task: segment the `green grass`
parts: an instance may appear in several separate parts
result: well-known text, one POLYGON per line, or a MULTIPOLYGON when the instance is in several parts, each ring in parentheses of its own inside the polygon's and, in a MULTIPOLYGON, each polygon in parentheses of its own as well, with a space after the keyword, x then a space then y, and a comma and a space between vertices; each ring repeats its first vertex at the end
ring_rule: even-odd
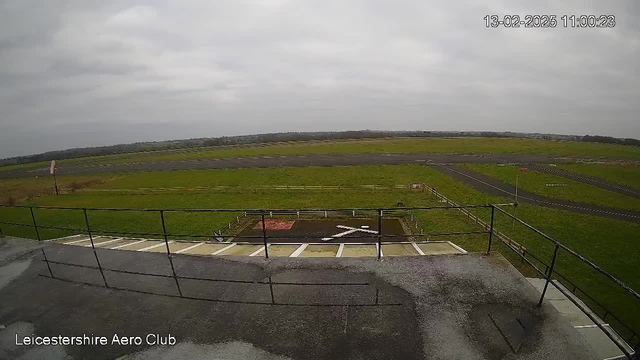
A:
MULTIPOLYGON (((369 184, 426 183, 457 202, 467 204, 498 203, 506 200, 481 193, 426 166, 404 165, 400 166, 380 166, 324 168, 266 169, 192 171, 132 174, 124 176, 100 187, 131 188, 135 187, 202 186, 217 184, 234 185, 271 184, 369 184)), ((241 190, 232 192, 218 191, 199 193, 176 193, 152 195, 128 195, 81 193, 44 197, 27 204, 79 207, 184 208, 309 208, 332 207, 394 207, 401 196, 407 206, 426 206, 439 204, 431 194, 406 190, 384 191, 360 190, 326 191, 264 191, 241 190)), ((640 245, 634 241, 640 231, 640 224, 544 208, 525 204, 516 209, 517 216, 593 261, 635 289, 640 289, 640 262, 636 260, 640 245)), ((640 316, 637 312, 637 304, 594 271, 562 252, 558 261, 558 270, 634 326, 640 330, 640 316)), ((158 212, 112 212, 88 211, 92 229, 102 230, 161 233, 162 229, 158 212)), ((225 227, 237 214, 184 214, 169 212, 165 214, 168 231, 173 234, 210 234, 211 230, 225 227)), ((426 232, 477 231, 478 227, 455 210, 416 211, 416 216, 426 232)), ((549 242, 499 213, 495 219, 496 227, 527 247, 528 251, 549 263, 554 248, 549 242)), ((38 223, 43 225, 84 228, 84 219, 81 211, 36 209, 35 213, 38 223)), ((486 251, 487 235, 462 236, 437 239, 450 240, 471 251, 486 251)), ((14 209, 0 208, 0 217, 4 220, 31 223, 29 209, 14 209)), ((33 229, 2 225, 4 233, 35 238, 33 229)), ((527 267, 519 263, 497 240, 493 248, 503 253, 525 274, 531 274, 527 267)), ((71 234, 64 231, 41 229, 41 234, 45 239, 71 234)), ((476 211, 488 220, 488 210, 476 211)))
MULTIPOLYGON (((44 176, 46 177, 13 179, 0 179, 0 204, 8 204, 18 202, 25 200, 32 200, 40 196, 55 195, 55 188, 53 176, 44 176)), ((108 181, 115 177, 112 175, 95 175, 93 176, 57 176, 57 183, 59 192, 68 192, 77 190, 88 186, 97 184, 108 181)))
POLYGON ((640 211, 640 199, 635 198, 602 189, 598 187, 558 176, 532 170, 525 172, 520 171, 520 166, 500 166, 493 164, 464 164, 463 167, 491 177, 515 187, 516 183, 516 175, 518 178, 518 188, 524 190, 540 195, 552 198, 572 201, 623 209, 640 211), (549 187, 545 184, 567 184, 567 186, 549 187))
POLYGON ((407 165, 403 166, 355 166, 331 167, 268 168, 207 170, 193 171, 188 170, 167 172, 140 172, 127 175, 110 182, 95 187, 98 188, 109 188, 180 187, 213 186, 220 185, 244 185, 249 187, 256 185, 338 185, 407 184, 424 182, 425 177, 429 177, 434 172, 429 167, 418 165, 407 165))
POLYGON ((44 162, 40 162, 21 164, 20 164, 0 166, 0 171, 19 170, 19 169, 32 168, 48 166, 50 162, 42 161, 44 162))
POLYGON ((600 164, 571 164, 569 165, 558 165, 559 168, 575 172, 584 175, 597 177, 620 184, 635 187, 640 189, 640 167, 636 166, 623 166, 600 164))

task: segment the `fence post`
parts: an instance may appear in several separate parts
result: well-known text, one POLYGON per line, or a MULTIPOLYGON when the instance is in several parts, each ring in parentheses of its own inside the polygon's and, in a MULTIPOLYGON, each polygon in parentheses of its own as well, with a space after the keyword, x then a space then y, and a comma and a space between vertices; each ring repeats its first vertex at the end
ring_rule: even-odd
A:
POLYGON ((552 277, 555 264, 559 248, 559 246, 557 242, 556 243, 553 256, 552 261, 547 274, 545 285, 542 292, 539 302, 537 306, 539 307, 541 306, 546 292, 550 281, 552 277))
POLYGON ((261 210, 262 230, 264 243, 265 259, 267 259, 269 258, 268 251, 268 245, 266 231, 266 227, 264 214, 264 210, 261 210))
POLYGON ((95 245, 93 240, 92 233, 89 223, 88 218, 87 212, 86 208, 83 208, 83 211, 87 229, 88 235, 89 235, 93 253, 95 258, 105 285, 105 287, 109 287, 106 281, 103 270, 95 249, 95 245))
POLYGON ((178 280, 175 270, 171 255, 170 250, 168 243, 168 236, 165 223, 164 216, 164 210, 160 210, 161 221, 162 225, 163 232, 168 259, 169 260, 172 271, 173 276, 180 296, 182 297, 183 296, 178 280))
POLYGON ((487 255, 491 254, 490 253, 494 231, 494 221, 495 209, 494 205, 491 205, 491 213, 490 228, 488 246, 487 255))
POLYGON ((30 207, 31 216, 33 221, 35 232, 36 230, 37 240, 40 241, 41 241, 41 239, 37 225, 33 210, 33 207, 30 207))
POLYGON ((380 209, 378 209, 378 248, 377 259, 380 260, 381 258, 381 252, 382 228, 382 210, 380 209))

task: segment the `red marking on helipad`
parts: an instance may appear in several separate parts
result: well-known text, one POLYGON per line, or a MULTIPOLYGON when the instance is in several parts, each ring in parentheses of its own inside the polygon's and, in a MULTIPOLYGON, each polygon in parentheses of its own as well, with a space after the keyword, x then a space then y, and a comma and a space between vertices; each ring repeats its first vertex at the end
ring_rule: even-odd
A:
MULTIPOLYGON (((293 225, 296 222, 293 220, 265 220, 265 228, 269 230, 290 230, 293 225)), ((262 225, 262 221, 258 221, 254 227, 253 229, 262 229, 263 223, 262 225)))

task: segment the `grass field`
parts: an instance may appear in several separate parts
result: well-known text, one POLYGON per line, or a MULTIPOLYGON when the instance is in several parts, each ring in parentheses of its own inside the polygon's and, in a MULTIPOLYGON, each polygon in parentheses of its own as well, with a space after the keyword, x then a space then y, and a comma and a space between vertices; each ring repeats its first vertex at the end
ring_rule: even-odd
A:
MULTIPOLYGON (((206 147, 194 149, 176 149, 167 154, 160 154, 161 151, 108 155, 61 160, 61 164, 91 160, 93 164, 113 164, 117 163, 191 159, 214 157, 226 157, 272 155, 329 154, 356 153, 508 153, 593 156, 612 157, 640 157, 640 147, 592 143, 564 141, 529 139, 498 138, 395 138, 393 139, 374 139, 296 142, 269 144, 256 144, 256 146, 214 147, 206 147)), ((4 166, 0 167, 0 171, 23 168, 47 166, 47 161, 38 163, 4 166)))
POLYGON ((493 138, 439 138, 437 139, 390 139, 358 141, 342 141, 307 144, 296 143, 289 145, 276 145, 261 147, 254 147, 219 150, 202 148, 202 151, 143 157, 134 157, 103 162, 107 163, 118 163, 136 161, 149 161, 178 160, 217 157, 228 157, 270 155, 369 153, 515 153, 565 155, 580 155, 622 157, 640 157, 640 147, 635 147, 577 142, 525 139, 493 138))
MULTIPOLYGON (((165 208, 311 208, 334 207, 394 207, 401 196, 406 206, 423 206, 440 205, 432 195, 409 190, 377 191, 359 189, 337 191, 254 191, 249 186, 257 184, 317 185, 322 184, 395 184, 426 183, 457 202, 468 204, 497 203, 505 200, 478 192, 426 166, 414 165, 382 166, 219 170, 126 174, 95 187, 114 188, 230 185, 248 185, 246 190, 195 193, 191 192, 147 195, 126 195, 91 193, 74 193, 58 196, 45 196, 26 204, 76 207, 165 208)), ((640 269, 636 254, 640 249, 640 244, 634 241, 640 231, 639 224, 522 204, 517 210, 517 216, 580 253, 636 289, 640 288, 640 279, 636 276, 640 269)), ((621 316, 640 330, 640 315, 636 312, 637 304, 607 282, 602 280, 599 274, 562 253, 558 262, 558 270, 621 316)), ((151 212, 111 212, 89 211, 91 227, 95 230, 162 233, 159 214, 151 212)), ((240 213, 212 214, 183 214, 170 212, 165 214, 168 232, 174 234, 195 234, 210 235, 211 231, 221 229, 240 213)), ((456 210, 417 211, 416 217, 426 232, 476 231, 480 229, 456 210)), ((528 251, 549 263, 553 249, 552 245, 541 237, 513 222, 503 214, 496 217, 496 227, 527 247, 528 251)), ((35 215, 40 225, 85 228, 82 211, 35 209, 35 215)), ((487 235, 469 235, 462 237, 438 238, 452 241, 470 251, 486 251, 487 235)), ((0 219, 31 224, 30 210, 0 208, 0 219)), ((3 225, 2 229, 7 234, 35 238, 34 229, 3 225)), ((514 264, 526 274, 531 274, 527 267, 521 264, 496 241, 494 248, 512 259, 514 264)), ((44 239, 71 234, 65 231, 41 229, 44 239)), ((475 211, 488 220, 488 210, 475 211)))
POLYGON ((584 175, 597 177, 617 183, 634 187, 640 189, 640 167, 636 166, 621 166, 607 165, 585 164, 570 164, 566 165, 558 165, 559 168, 575 172, 584 175))
POLYGON ((520 171, 521 167, 517 166, 500 166, 493 164, 466 164, 462 167, 484 174, 515 187, 516 183, 516 175, 518 178, 518 188, 524 190, 540 195, 558 199, 580 202, 616 208, 640 211, 640 199, 638 199, 613 192, 591 185, 558 176, 532 170, 525 172, 520 171), (546 184, 567 184, 567 186, 546 186, 546 184))
MULTIPOLYGON (((52 177, 48 177, 15 179, 0 179, 0 204, 11 204, 20 202, 26 200, 32 200, 42 196, 53 195, 55 192, 54 181, 52 177)), ((58 177, 57 183, 59 192, 72 192, 90 186, 103 183, 115 177, 111 175, 99 176, 70 176, 58 177)))

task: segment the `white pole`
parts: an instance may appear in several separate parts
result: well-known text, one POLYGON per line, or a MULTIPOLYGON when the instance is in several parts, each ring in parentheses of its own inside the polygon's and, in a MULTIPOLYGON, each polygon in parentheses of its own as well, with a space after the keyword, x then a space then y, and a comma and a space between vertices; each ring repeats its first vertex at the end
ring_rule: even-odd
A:
MULTIPOLYGON (((515 201, 517 204, 518 200, 518 183, 519 179, 518 175, 516 175, 516 179, 515 196, 515 201)), ((512 222, 512 230, 516 229, 515 228, 515 219, 513 219, 512 222)), ((514 208, 514 216, 516 216, 517 208, 514 208)))

